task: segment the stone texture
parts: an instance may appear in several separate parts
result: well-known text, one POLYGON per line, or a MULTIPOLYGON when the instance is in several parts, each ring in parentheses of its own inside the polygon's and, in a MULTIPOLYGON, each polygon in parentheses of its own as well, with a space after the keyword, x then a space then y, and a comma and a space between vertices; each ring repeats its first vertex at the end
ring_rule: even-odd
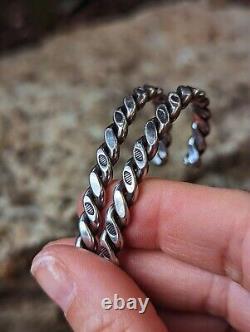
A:
MULTIPOLYGON (((200 170, 185 169, 181 162, 190 125, 186 115, 174 127, 171 159, 168 165, 162 169, 152 168, 151 175, 231 188, 250 189, 249 155, 250 135, 249 125, 250 85, 250 46, 249 42, 250 26, 250 9, 225 4, 219 7, 206 3, 195 6, 185 2, 181 4, 163 5, 146 10, 126 18, 89 27, 81 26, 50 37, 38 46, 23 50, 18 53, 2 57, 0 61, 0 171, 0 240, 1 244, 0 259, 0 325, 1 331, 45 331, 50 327, 59 331, 68 330, 54 306, 49 303, 29 278, 28 269, 31 258, 39 247, 48 240, 74 234, 76 227, 75 209, 77 196, 86 186, 88 172, 94 161, 94 151, 102 140, 104 127, 110 123, 113 109, 132 88, 145 82, 156 84, 172 91, 180 83, 203 87, 210 97, 213 116, 213 128, 203 166, 200 170), (16 294, 20 294, 20 307, 15 301, 16 294)), ((143 124, 152 114, 150 107, 140 114, 122 150, 122 162, 128 158, 133 141, 142 133, 143 124)))

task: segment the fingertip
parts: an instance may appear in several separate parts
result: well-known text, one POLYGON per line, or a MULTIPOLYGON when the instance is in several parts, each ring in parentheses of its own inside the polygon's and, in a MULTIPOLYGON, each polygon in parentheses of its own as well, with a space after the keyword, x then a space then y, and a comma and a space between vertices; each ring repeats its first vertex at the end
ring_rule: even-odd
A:
POLYGON ((145 295, 128 275, 118 267, 105 259, 83 249, 80 249, 67 245, 58 244, 45 247, 35 258, 32 265, 32 272, 34 276, 39 284, 52 300, 60 306, 64 312, 67 319, 75 332, 82 331, 103 330, 108 326, 108 331, 121 331, 129 328, 132 331, 152 331, 154 326, 159 331, 165 331, 165 327, 160 320, 151 304, 149 304, 147 309, 142 316, 135 310, 129 310, 126 308, 123 310, 105 310, 102 306, 103 299, 107 298, 112 300, 116 294, 120 297, 126 300, 132 297, 144 299, 145 295))

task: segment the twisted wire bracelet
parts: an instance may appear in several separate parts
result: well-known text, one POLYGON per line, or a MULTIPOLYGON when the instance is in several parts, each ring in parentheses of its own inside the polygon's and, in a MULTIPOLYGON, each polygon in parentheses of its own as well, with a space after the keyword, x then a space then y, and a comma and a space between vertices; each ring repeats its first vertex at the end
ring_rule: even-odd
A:
POLYGON ((134 143, 132 157, 126 163, 123 169, 122 175, 122 179, 115 187, 113 191, 113 202, 107 210, 105 220, 105 227, 100 237, 98 252, 99 255, 111 261, 116 264, 119 264, 116 254, 123 248, 123 242, 122 229, 129 223, 129 208, 133 203, 137 197, 138 185, 148 172, 149 162, 155 157, 160 141, 167 137, 172 123, 178 118, 182 110, 186 108, 191 103, 193 118, 191 127, 192 129, 192 135, 188 141, 188 151, 184 159, 184 165, 195 166, 200 164, 201 156, 206 148, 206 143, 205 138, 209 133, 210 129, 209 124, 209 119, 211 114, 208 108, 209 100, 203 91, 198 89, 187 86, 179 86, 176 92, 170 92, 164 102, 156 107, 156 116, 147 122, 144 129, 144 135, 134 143))
MULTIPOLYGON (((149 85, 145 85, 134 89, 133 94, 124 98, 123 104, 114 111, 113 118, 113 123, 106 128, 104 132, 104 143, 97 149, 96 156, 97 163, 91 171, 89 177, 89 185, 83 197, 82 203, 84 211, 81 215, 78 222, 79 235, 76 240, 76 247, 84 248, 96 252, 98 249, 98 235, 102 226, 100 212, 103 208, 105 204, 105 191, 113 176, 113 167, 117 162, 119 158, 120 146, 124 141, 127 135, 128 130, 128 126, 132 123, 136 116, 138 110, 142 109, 145 104, 150 101, 156 104, 164 97, 162 89, 149 85)), ((168 143, 166 139, 160 142, 158 151, 155 156, 154 163, 159 164, 163 164, 167 156, 167 149, 168 143)))

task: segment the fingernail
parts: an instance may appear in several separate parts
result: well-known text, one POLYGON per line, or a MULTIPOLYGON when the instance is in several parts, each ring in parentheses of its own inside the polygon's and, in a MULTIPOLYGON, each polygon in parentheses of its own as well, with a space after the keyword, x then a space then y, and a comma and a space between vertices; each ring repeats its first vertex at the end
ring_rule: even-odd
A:
POLYGON ((39 253, 35 258, 32 263, 31 272, 34 277, 38 283, 41 287, 54 302, 66 313, 71 303, 75 296, 75 285, 71 277, 69 272, 64 264, 56 258, 48 253, 39 253))

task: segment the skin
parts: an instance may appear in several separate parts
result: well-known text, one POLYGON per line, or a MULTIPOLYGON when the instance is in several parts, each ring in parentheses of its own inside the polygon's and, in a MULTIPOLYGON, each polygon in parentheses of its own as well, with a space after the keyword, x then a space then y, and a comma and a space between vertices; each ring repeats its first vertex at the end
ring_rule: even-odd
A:
MULTIPOLYGON (((145 331, 196 332, 227 332, 231 331, 250 332, 250 194, 242 191, 212 188, 184 183, 149 179, 140 184, 140 194, 137 202, 131 209, 131 222, 124 233, 126 247, 119 255, 121 268, 85 250, 74 248, 74 239, 64 239, 48 244, 34 259, 31 272, 44 290, 62 309, 73 330, 77 332, 117 331, 136 332, 145 331), (107 297, 113 298, 114 293, 126 299, 130 297, 150 297, 150 303, 142 316, 133 310, 103 310, 100 303, 102 298, 107 297), (61 266, 67 278, 56 278, 56 292, 51 279, 51 262, 56 266, 61 266), (73 291, 69 292, 66 285, 70 281, 73 285, 73 291)), ((82 212, 79 203, 78 214, 82 212)))

